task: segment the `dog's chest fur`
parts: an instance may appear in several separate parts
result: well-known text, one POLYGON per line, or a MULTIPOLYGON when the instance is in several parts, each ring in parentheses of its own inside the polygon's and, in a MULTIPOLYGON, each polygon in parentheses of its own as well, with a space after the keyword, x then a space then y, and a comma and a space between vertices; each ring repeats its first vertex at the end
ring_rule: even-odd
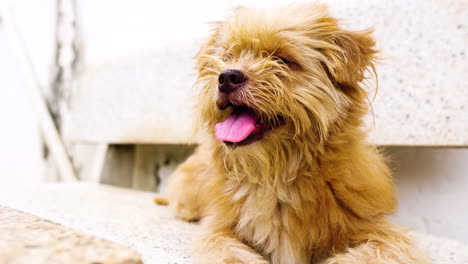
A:
MULTIPOLYGON (((271 263, 306 264, 310 264, 310 254, 308 250, 309 241, 312 230, 313 222, 302 228, 302 232, 297 232, 297 226, 305 223, 295 215, 290 204, 283 200, 269 188, 256 184, 249 183, 227 182, 230 186, 231 196, 233 200, 237 205, 239 209, 238 214, 238 220, 235 230, 239 238, 251 246, 264 256, 270 259, 271 263)), ((299 194, 290 194, 299 196, 299 194)))

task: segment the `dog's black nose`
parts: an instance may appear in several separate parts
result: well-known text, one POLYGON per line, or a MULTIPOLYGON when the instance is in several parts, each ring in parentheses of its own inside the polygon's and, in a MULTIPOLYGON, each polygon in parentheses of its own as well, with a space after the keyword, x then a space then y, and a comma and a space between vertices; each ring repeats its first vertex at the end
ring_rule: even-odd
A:
POLYGON ((219 83, 218 88, 220 92, 226 93, 230 93, 237 89, 239 87, 246 81, 246 77, 245 76, 241 71, 237 70, 230 69, 225 71, 224 71, 220 74, 218 79, 219 83))

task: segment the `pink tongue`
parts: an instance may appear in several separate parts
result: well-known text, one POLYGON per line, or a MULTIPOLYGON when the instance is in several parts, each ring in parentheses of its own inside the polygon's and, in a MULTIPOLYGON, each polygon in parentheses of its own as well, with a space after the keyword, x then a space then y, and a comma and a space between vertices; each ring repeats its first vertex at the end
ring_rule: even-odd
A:
POLYGON ((215 125, 215 135, 217 139, 221 141, 236 142, 240 142, 247 138, 252 132, 255 128, 257 117, 253 112, 247 111, 243 111, 239 113, 233 113, 224 121, 215 125))

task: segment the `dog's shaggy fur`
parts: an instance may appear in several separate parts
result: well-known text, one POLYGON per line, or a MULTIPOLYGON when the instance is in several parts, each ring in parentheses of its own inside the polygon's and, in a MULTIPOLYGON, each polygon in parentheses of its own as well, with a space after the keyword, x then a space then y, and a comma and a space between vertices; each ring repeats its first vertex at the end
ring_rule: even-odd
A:
POLYGON ((197 243, 198 264, 265 264, 357 263, 390 264, 426 263, 426 259, 412 243, 404 231, 386 221, 385 215, 394 212, 396 205, 391 173, 379 151, 374 146, 367 143, 362 120, 369 107, 367 95, 361 84, 377 57, 370 31, 353 32, 341 29, 322 4, 301 4, 279 9, 265 10, 237 8, 228 20, 215 23, 212 35, 196 57, 198 80, 196 86, 200 91, 197 105, 201 126, 208 136, 192 156, 177 169, 168 191, 169 202, 179 217, 186 220, 202 219, 203 235, 197 243), (214 135, 215 125, 223 121, 239 106, 250 109, 257 115, 264 130, 262 135, 248 144, 229 143, 216 140, 214 135), (218 91, 219 74, 228 69, 240 70, 248 78, 244 85, 228 96, 218 91))

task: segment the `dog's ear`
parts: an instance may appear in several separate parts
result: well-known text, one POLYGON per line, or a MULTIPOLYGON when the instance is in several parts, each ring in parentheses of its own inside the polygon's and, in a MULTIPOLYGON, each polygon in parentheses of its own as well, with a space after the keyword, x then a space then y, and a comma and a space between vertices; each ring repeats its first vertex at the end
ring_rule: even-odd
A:
POLYGON ((336 82, 352 86, 364 79, 366 71, 373 68, 374 63, 377 59, 375 46, 375 42, 371 35, 372 31, 370 30, 356 32, 352 31, 341 30, 333 36, 333 44, 337 46, 337 51, 335 51, 331 59, 332 63, 331 69, 329 69, 336 82))

